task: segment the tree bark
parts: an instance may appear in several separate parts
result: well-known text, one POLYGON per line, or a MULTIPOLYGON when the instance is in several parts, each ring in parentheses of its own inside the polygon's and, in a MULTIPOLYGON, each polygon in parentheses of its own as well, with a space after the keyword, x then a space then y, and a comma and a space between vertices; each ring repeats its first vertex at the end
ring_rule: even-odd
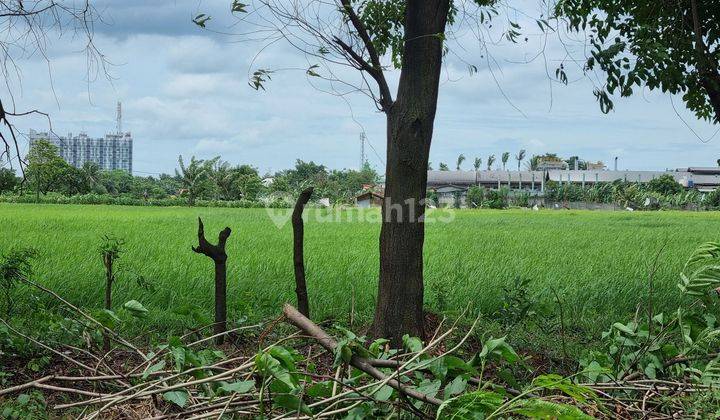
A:
MULTIPOLYGON (((227 227, 220 232, 217 245, 212 245, 205 239, 204 232, 204 226, 201 218, 198 218, 198 247, 190 247, 195 252, 208 256, 213 260, 215 268, 215 309, 214 334, 223 334, 227 329, 227 309, 226 286, 226 267, 227 255, 225 251, 226 242, 231 233, 231 229, 227 227)), ((216 344, 222 344, 224 341, 224 336, 220 335, 215 340, 216 344)))
POLYGON ((306 284, 304 262, 304 226, 302 216, 305 205, 307 204, 313 192, 313 186, 302 191, 296 202, 292 216, 293 238, 293 251, 294 271, 296 286, 295 290, 297 298, 298 309, 304 316, 309 318, 310 314, 307 289, 306 284))
POLYGON ((405 41, 402 66, 396 101, 387 109, 387 155, 385 196, 382 207, 382 223, 380 237, 380 267, 377 303, 373 325, 373 335, 389 338, 393 346, 401 346, 403 334, 423 337, 423 271, 424 217, 427 180, 427 168, 437 102, 442 55, 442 45, 449 5, 448 0, 409 0, 406 7, 405 26, 405 41))

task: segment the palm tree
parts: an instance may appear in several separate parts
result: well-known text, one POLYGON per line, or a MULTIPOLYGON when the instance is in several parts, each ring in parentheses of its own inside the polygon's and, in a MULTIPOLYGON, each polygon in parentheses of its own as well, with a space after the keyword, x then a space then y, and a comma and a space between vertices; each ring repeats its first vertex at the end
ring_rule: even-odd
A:
POLYGON ((460 154, 457 159, 456 170, 459 171, 462 163, 464 162, 466 158, 464 155, 465 154, 460 154))
POLYGON ((230 192, 234 183, 236 178, 236 174, 230 166, 228 162, 221 160, 217 157, 211 161, 213 164, 209 175, 213 181, 217 188, 218 198, 222 198, 227 200, 231 199, 230 192))
POLYGON ((449 171, 449 169, 448 165, 442 162, 439 165, 439 170, 442 171, 449 171))
POLYGON ((506 165, 509 159, 510 155, 510 153, 508 152, 504 152, 502 155, 501 159, 503 166, 503 170, 507 169, 506 168, 506 165))
POLYGON ((478 157, 476 157, 473 165, 476 172, 479 171, 482 164, 482 159, 478 157))
POLYGON ((495 155, 493 154, 488 157, 487 164, 488 171, 490 171, 492 166, 494 163, 496 159, 495 155))
POLYGON ((176 174, 180 179, 183 189, 187 190, 188 198, 188 205, 193 206, 197 195, 202 186, 202 182, 207 178, 210 168, 205 161, 196 159, 193 155, 188 165, 185 165, 183 161, 182 155, 179 155, 178 160, 180 171, 176 170, 176 174))
POLYGON ((427 170, 428 169, 430 171, 434 170, 433 169, 432 164, 433 163, 429 161, 428 164, 427 170))
POLYGON ((720 159, 719 159, 715 162, 717 162, 718 166, 720 166, 720 159))
POLYGON ((101 170, 98 164, 94 162, 88 161, 83 164, 81 169, 84 179, 88 186, 91 191, 94 191, 100 183, 101 170))
POLYGON ((515 158, 518 162, 518 171, 520 171, 521 163, 524 159, 526 155, 526 151, 525 149, 521 149, 517 155, 516 154, 515 158))

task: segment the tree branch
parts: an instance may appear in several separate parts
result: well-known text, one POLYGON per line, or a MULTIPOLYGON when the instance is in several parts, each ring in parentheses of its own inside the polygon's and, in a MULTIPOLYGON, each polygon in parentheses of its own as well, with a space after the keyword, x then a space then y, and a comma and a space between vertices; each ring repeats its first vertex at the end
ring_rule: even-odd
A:
POLYGON ((352 7, 349 0, 341 0, 342 5, 358 35, 362 41, 370 57, 371 66, 358 54, 347 45, 336 37, 335 42, 344 50, 362 65, 364 62, 363 70, 367 71, 376 81, 380 90, 380 103, 384 111, 392 105, 393 100, 380 63, 380 58, 366 28, 352 7))

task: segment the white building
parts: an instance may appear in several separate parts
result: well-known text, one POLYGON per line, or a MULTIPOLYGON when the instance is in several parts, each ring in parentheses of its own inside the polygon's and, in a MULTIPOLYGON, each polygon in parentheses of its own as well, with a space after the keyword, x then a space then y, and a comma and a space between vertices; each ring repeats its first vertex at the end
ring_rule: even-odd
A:
POLYGON ((102 170, 122 170, 132 173, 133 147, 133 138, 129 132, 113 134, 106 134, 104 138, 92 138, 83 132, 75 136, 69 133, 66 137, 44 132, 29 131, 30 147, 39 140, 47 140, 58 148, 59 155, 71 165, 78 168, 82 167, 85 162, 96 162, 102 170))

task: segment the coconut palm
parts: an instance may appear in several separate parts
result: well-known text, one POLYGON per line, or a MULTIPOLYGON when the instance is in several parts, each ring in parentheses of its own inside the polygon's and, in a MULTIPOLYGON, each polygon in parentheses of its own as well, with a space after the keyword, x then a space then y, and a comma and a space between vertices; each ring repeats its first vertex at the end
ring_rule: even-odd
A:
POLYGON ((210 167, 214 162, 214 161, 209 165, 203 160, 199 160, 192 156, 188 165, 185 165, 181 154, 178 159, 180 170, 179 172, 176 168, 176 174, 180 179, 183 189, 188 193, 188 205, 193 206, 195 202, 195 199, 202 187, 202 185, 207 178, 212 168, 210 167))
POLYGON ((473 165, 476 172, 479 171, 480 168, 482 164, 482 159, 478 157, 477 156, 474 160, 474 164, 473 165))
POLYGON ((502 155, 501 159, 503 166, 503 170, 507 169, 506 168, 506 165, 509 159, 510 155, 510 153, 508 152, 504 152, 502 155))
POLYGON ((493 165, 496 159, 495 155, 493 154, 492 154, 488 157, 487 164, 487 168, 489 172, 492 168, 492 164, 493 165))
POLYGON ((442 171, 449 171, 449 167, 448 166, 446 163, 441 162, 439 165, 439 170, 442 171))
POLYGON ((465 154, 460 154, 457 159, 456 170, 459 171, 462 163, 464 162, 466 158, 464 155, 465 154))
POLYGON ((99 166, 96 162, 87 161, 83 165, 81 169, 82 174, 87 185, 90 191, 96 191, 100 185, 101 170, 99 166))
POLYGON ((521 163, 524 159, 526 155, 526 151, 525 149, 521 149, 517 155, 515 157, 518 163, 517 165, 518 167, 518 171, 520 171, 521 163))

